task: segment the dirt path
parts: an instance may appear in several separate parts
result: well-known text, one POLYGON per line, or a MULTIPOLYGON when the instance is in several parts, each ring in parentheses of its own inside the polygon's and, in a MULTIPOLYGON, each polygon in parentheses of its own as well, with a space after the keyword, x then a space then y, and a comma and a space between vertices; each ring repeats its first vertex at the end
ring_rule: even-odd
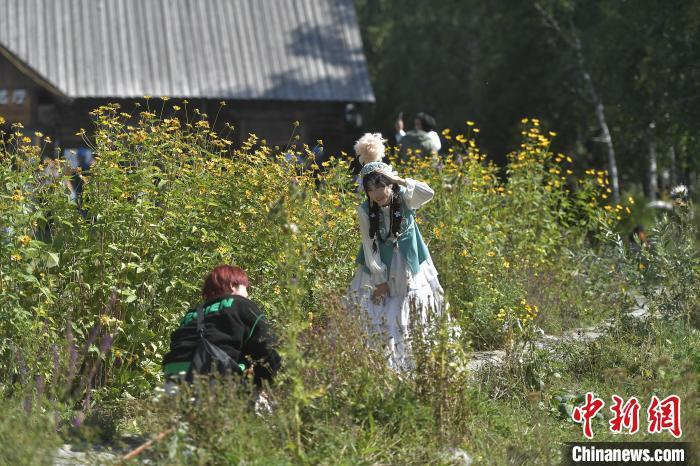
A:
MULTIPOLYGON (((604 334, 606 330, 612 326, 612 320, 609 319, 600 325, 593 327, 577 328, 569 330, 558 336, 542 334, 534 346, 540 349, 551 349, 562 343, 571 342, 586 342, 595 340, 599 338, 604 334)), ((490 350, 488 351, 477 351, 472 353, 472 360, 466 365, 471 372, 476 372, 488 366, 498 366, 503 364, 506 354, 505 350, 490 350)), ((647 307, 644 298, 640 296, 635 296, 636 306, 626 314, 637 319, 644 319, 647 314, 647 307)))

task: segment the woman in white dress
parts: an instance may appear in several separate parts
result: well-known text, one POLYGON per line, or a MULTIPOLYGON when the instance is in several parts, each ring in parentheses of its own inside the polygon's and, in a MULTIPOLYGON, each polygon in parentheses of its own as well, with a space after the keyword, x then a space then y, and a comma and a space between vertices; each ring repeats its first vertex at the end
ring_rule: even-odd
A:
POLYGON ((388 351, 389 363, 395 370, 412 369, 408 336, 412 315, 420 316, 424 326, 429 313, 438 314, 442 312, 444 292, 438 280, 438 275, 415 220, 415 210, 433 198, 434 192, 426 183, 408 178, 402 178, 383 162, 384 148, 382 135, 367 133, 356 143, 355 150, 363 167, 360 173, 360 183, 368 199, 357 208, 362 243, 357 258, 358 267, 349 289, 349 298, 354 305, 367 315, 373 333, 382 335, 388 351))

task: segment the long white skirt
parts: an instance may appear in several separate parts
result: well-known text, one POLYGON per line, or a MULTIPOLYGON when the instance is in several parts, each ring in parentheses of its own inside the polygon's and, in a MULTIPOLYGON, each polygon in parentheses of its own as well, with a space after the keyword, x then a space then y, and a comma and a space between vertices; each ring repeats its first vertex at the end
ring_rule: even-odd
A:
POLYGON ((374 289, 369 275, 362 266, 358 267, 349 288, 348 296, 350 304, 360 311, 362 318, 366 319, 371 340, 386 346, 387 355, 390 366, 398 371, 414 369, 410 354, 409 333, 412 318, 419 318, 423 327, 432 318, 442 313, 444 302, 444 292, 438 280, 438 274, 430 257, 421 264, 418 273, 413 275, 400 254, 394 254, 392 261, 391 275, 389 279, 390 296, 384 299, 383 303, 376 304, 371 300, 374 289))

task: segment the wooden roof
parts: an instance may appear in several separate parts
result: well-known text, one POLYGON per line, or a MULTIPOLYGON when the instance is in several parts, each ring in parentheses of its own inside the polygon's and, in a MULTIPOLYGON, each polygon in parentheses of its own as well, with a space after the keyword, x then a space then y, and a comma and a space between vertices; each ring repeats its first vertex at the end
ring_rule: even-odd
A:
POLYGON ((136 98, 147 95, 158 96, 235 99, 373 102, 374 98, 352 0, 0 0, 0 51, 52 91, 71 98, 96 97, 136 98))

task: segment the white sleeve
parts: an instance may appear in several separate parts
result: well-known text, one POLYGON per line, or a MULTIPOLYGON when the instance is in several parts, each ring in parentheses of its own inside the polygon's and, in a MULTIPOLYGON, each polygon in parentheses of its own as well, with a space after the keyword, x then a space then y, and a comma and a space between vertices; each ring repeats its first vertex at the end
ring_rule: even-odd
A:
POLYGON ((398 132, 395 137, 397 143, 400 143, 401 139, 406 135, 406 132, 403 129, 398 132))
POLYGON ((358 205, 357 212, 362 240, 362 244, 364 249, 365 263, 370 272, 371 280, 371 284, 376 286, 377 285, 387 282, 387 267, 382 263, 379 251, 373 251, 372 245, 373 241, 369 236, 369 218, 363 207, 358 205))
POLYGON ((441 148, 441 142, 438 134, 434 131, 429 131, 428 136, 430 140, 432 148, 437 152, 439 152, 441 148))
POLYGON ((409 209, 417 209, 432 199, 434 195, 434 192, 426 183, 408 178, 406 178, 406 188, 403 193, 403 197, 406 204, 409 209))

